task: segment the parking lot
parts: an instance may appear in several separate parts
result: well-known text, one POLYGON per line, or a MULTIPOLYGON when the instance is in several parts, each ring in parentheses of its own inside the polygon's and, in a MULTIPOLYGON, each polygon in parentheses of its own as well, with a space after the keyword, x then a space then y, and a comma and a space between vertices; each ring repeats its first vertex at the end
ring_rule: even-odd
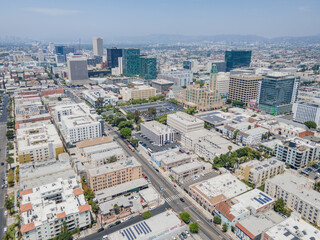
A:
POLYGON ((301 173, 306 175, 311 179, 315 180, 320 177, 320 163, 316 164, 315 164, 301 171, 301 173))
POLYGON ((181 105, 177 105, 173 103, 167 101, 163 101, 161 102, 157 102, 142 104, 126 106, 120 108, 126 112, 133 112, 137 110, 140 111, 141 115, 144 119, 149 120, 151 119, 147 112, 149 108, 153 107, 155 108, 157 112, 156 116, 159 116, 164 114, 167 113, 167 114, 172 113, 183 110, 183 106, 181 105))
MULTIPOLYGON (((181 146, 177 143, 179 142, 167 143, 162 146, 153 145, 148 138, 144 137, 141 136, 141 133, 137 133, 133 135, 134 138, 138 140, 140 145, 141 145, 147 149, 147 148, 151 149, 153 153, 156 152, 163 151, 174 148, 179 147, 181 146)), ((175 133, 175 138, 176 140, 180 140, 180 136, 181 137, 179 133, 175 133)))

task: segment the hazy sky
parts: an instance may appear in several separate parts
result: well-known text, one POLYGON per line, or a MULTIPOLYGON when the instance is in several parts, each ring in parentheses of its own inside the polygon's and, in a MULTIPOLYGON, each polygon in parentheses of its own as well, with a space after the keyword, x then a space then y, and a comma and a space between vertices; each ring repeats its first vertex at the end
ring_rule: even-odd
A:
POLYGON ((214 35, 227 34, 254 34, 268 37, 287 36, 303 36, 320 34, 320 0, 194 0, 1 0, 0 5, 0 37, 9 36, 27 37, 32 39, 60 41, 82 39, 87 42, 93 36, 102 36, 108 39, 129 36, 142 36, 152 34, 214 35))

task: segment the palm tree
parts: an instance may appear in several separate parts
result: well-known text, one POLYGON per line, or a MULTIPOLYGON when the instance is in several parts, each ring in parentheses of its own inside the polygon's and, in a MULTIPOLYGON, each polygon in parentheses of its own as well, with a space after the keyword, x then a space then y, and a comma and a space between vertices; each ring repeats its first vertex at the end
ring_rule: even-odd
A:
POLYGON ((230 155, 231 155, 232 147, 231 145, 228 146, 229 154, 230 155))
POLYGON ((100 97, 98 97, 97 99, 96 106, 97 104, 97 108, 101 109, 103 106, 104 102, 104 98, 100 97))
POLYGON ((14 162, 14 158, 10 156, 6 158, 7 163, 9 164, 11 170, 11 164, 15 163, 14 162))

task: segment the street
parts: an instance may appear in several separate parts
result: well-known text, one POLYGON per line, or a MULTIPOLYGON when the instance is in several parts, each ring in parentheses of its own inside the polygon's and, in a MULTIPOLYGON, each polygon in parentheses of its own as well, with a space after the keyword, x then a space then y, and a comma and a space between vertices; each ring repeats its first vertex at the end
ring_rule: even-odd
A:
MULTIPOLYGON (((183 211, 189 212, 191 216, 191 221, 197 221, 200 227, 199 234, 203 239, 225 239, 225 240, 229 239, 222 231, 215 226, 205 217, 201 213, 197 208, 192 205, 186 198, 184 203, 179 200, 181 194, 159 173, 157 173, 146 159, 137 152, 133 152, 126 146, 128 145, 125 140, 121 138, 120 134, 116 131, 112 131, 114 137, 120 145, 126 151, 128 155, 133 156, 142 164, 143 170, 148 177, 151 181, 153 185, 158 189, 159 185, 163 187, 163 191, 161 191, 162 196, 166 199, 170 199, 170 202, 168 204, 175 212, 179 213, 183 211)), ((106 229, 104 232, 101 232, 101 236, 109 233, 106 229)), ((110 125, 107 126, 111 129, 113 128, 110 125)), ((95 239, 93 238, 85 238, 88 239, 95 239)))
MULTIPOLYGON (((1 184, 2 184, 6 174, 7 164, 5 160, 6 158, 6 153, 7 143, 6 132, 7 128, 6 124, 8 117, 7 111, 8 97, 6 94, 3 98, 3 111, 0 117, 0 163, 4 162, 4 165, 0 167, 0 178, 1 184)), ((7 192, 8 191, 4 188, 5 189, 0 189, 0 236, 2 240, 3 234, 3 230, 6 225, 6 218, 4 215, 5 208, 4 207, 5 197, 4 197, 7 192)))

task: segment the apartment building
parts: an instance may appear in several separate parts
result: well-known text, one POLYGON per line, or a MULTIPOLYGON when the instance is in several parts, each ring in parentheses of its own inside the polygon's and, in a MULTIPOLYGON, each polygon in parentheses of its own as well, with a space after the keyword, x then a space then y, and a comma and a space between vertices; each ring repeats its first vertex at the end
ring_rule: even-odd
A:
POLYGON ((292 167, 296 169, 299 169, 304 167, 308 165, 310 162, 319 160, 319 156, 320 146, 317 144, 309 140, 301 138, 294 138, 288 141, 284 141, 275 145, 275 155, 277 159, 284 162, 292 167))
POLYGON ((181 152, 177 149, 169 149, 171 150, 167 150, 155 153, 152 154, 152 160, 159 166, 163 167, 165 171, 167 171, 174 167, 182 165, 190 162, 196 158, 196 156, 195 155, 191 155, 184 153, 181 152))
POLYGON ((307 178, 303 176, 292 170, 287 170, 284 174, 278 175, 273 178, 267 180, 265 187, 265 192, 272 197, 277 199, 282 198, 288 208, 297 212, 303 217, 310 222, 315 224, 319 226, 320 222, 320 193, 314 190, 313 189, 314 185, 314 181, 307 178))
POLYGON ((212 214, 214 214, 215 206, 222 201, 226 201, 247 191, 252 189, 245 184, 237 179, 236 177, 229 173, 227 173, 193 184, 188 187, 188 192, 191 197, 195 200, 206 210, 212 214))
POLYGON ((104 165, 94 168, 87 169, 87 180, 90 188, 94 191, 98 191, 103 189, 108 188, 134 180, 138 179, 142 177, 142 167, 140 163, 133 157, 127 159, 104 165))
POLYGON ((167 117, 167 125, 176 130, 182 133, 186 133, 194 131, 203 129, 204 127, 204 121, 197 118, 186 113, 182 112, 176 112, 178 113, 170 114, 167 117))
POLYGON ((70 231, 78 228, 82 229, 90 226, 91 220, 90 205, 86 201, 81 188, 75 177, 63 180, 59 177, 55 182, 38 187, 25 190, 20 192, 21 202, 20 207, 21 233, 23 239, 34 240, 43 239, 45 240, 57 237, 61 232, 63 223, 66 222, 67 229, 70 231))
POLYGON ((174 142, 175 140, 175 135, 172 129, 167 126, 156 121, 148 121, 150 122, 145 122, 141 123, 141 133, 154 142, 155 145, 161 146, 167 143, 168 142, 174 142))
POLYGON ((173 178, 179 182, 186 180, 184 179, 189 179, 194 176, 196 175, 200 175, 202 173, 203 167, 198 161, 193 161, 195 162, 190 162, 179 166, 173 167, 170 170, 170 176, 171 174, 173 178))
POLYGON ((236 176, 240 177, 250 183, 258 187, 264 184, 266 180, 275 176, 283 173, 285 168, 285 163, 276 159, 277 158, 273 158, 262 161, 254 160, 244 163, 240 164, 238 168, 235 172, 236 176))
POLYGON ((102 89, 95 89, 93 90, 87 90, 82 92, 82 97, 93 106, 98 108, 101 103, 101 107, 102 106, 110 104, 112 105, 116 105, 119 99, 118 98, 114 93, 110 92, 108 93, 106 92, 102 89))
POLYGON ((248 74, 249 75, 231 75, 230 78, 229 86, 228 99, 244 102, 246 104, 248 104, 251 100, 255 100, 257 98, 257 94, 259 83, 262 79, 262 77, 248 74))
POLYGON ((43 161, 51 159, 57 159, 59 154, 61 154, 64 150, 63 145, 57 132, 53 124, 49 121, 40 121, 42 122, 29 123, 25 124, 19 128, 16 132, 17 140, 17 148, 19 163, 34 162, 39 161, 43 161))
POLYGON ((128 101, 131 99, 147 99, 150 97, 156 96, 156 88, 151 87, 146 85, 141 85, 143 86, 136 86, 132 88, 125 87, 120 89, 120 93, 122 97, 123 101, 128 101))
POLYGON ((191 85, 192 83, 193 76, 193 72, 190 70, 175 70, 177 71, 163 72, 157 75, 159 79, 164 79, 174 83, 175 86, 181 86, 179 87, 191 85))

